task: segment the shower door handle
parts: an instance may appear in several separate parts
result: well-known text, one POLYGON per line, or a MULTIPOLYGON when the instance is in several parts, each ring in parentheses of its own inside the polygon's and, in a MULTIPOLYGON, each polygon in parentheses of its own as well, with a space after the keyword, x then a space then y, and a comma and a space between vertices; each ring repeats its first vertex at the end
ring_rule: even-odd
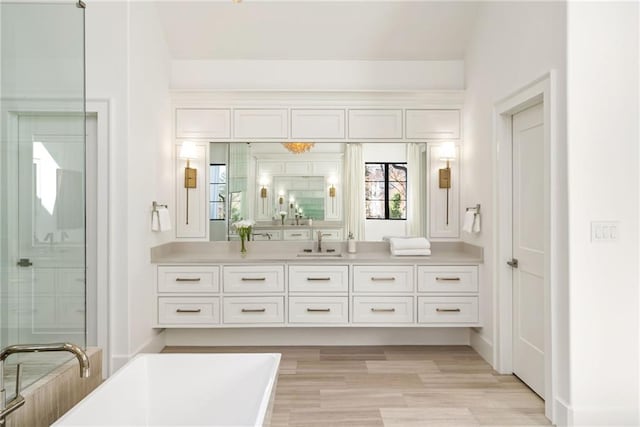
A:
POLYGON ((29 267, 33 265, 33 263, 27 258, 22 258, 17 262, 17 266, 22 267, 29 267))

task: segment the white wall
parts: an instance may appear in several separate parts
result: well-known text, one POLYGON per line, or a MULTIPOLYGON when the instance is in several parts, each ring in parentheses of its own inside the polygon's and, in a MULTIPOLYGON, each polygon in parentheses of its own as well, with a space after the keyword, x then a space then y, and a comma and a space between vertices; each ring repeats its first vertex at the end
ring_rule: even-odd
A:
MULTIPOLYGON (((396 162, 401 163, 407 161, 406 154, 406 144, 398 143, 364 143, 363 146, 363 156, 364 162, 396 162)), ((385 236, 402 236, 406 235, 406 220, 365 220, 365 235, 363 240, 374 241, 380 241, 385 236)))
POLYGON ((150 230, 150 210, 152 200, 171 202, 171 144, 168 127, 170 123, 168 91, 169 82, 168 57, 153 5, 145 3, 116 1, 91 3, 86 10, 86 37, 87 99, 108 99, 110 104, 109 235, 109 300, 111 368, 116 370, 153 337, 149 300, 153 279, 149 258, 149 247, 170 239, 172 235, 154 236, 150 230))
POLYGON ((128 155, 128 260, 129 306, 130 332, 129 353, 134 354, 144 349, 158 332, 152 329, 153 317, 152 305, 154 281, 153 268, 150 262, 150 247, 165 243, 173 239, 173 232, 154 232, 150 230, 152 206, 153 200, 173 206, 174 187, 173 172, 173 142, 171 136, 171 115, 169 89, 170 70, 168 49, 156 6, 146 2, 131 2, 129 32, 129 99, 130 111, 128 155))
POLYGON ((639 243, 639 124, 640 110, 638 105, 639 87, 639 8, 637 2, 619 3, 596 3, 571 2, 568 9, 568 131, 570 283, 571 422, 575 425, 639 425, 638 408, 638 366, 639 354, 638 303, 640 278, 638 269, 639 243), (590 221, 617 221, 619 225, 619 240, 611 243, 590 243, 590 221))
POLYGON ((171 87, 176 90, 445 90, 462 89, 464 82, 464 61, 288 61, 284 60, 272 61, 263 60, 259 61, 244 60, 230 61, 174 60, 171 66, 171 87))
MULTIPOLYGON (((486 358, 495 363, 493 351, 496 332, 493 313, 495 309, 493 296, 495 279, 494 273, 495 253, 494 247, 493 210, 493 132, 492 116, 494 104, 553 69, 558 71, 558 126, 557 131, 560 144, 564 146, 565 74, 566 6, 563 2, 489 2, 480 9, 475 29, 472 34, 465 59, 466 97, 464 120, 464 146, 462 164, 461 206, 472 206, 479 202, 482 206, 483 230, 478 236, 463 233, 463 238, 466 242, 484 247, 485 264, 480 277, 482 301, 481 320, 485 326, 477 333, 471 333, 472 345, 486 358)), ((566 210, 565 153, 563 148, 554 154, 558 160, 557 174, 561 177, 554 185, 558 195, 554 202, 560 215, 560 221, 554 235, 557 247, 554 255, 559 265, 566 269, 557 272, 558 307, 562 307, 560 318, 556 319, 564 328, 557 343, 561 362, 558 367, 559 396, 568 400, 567 300, 568 296, 566 262, 566 210)))

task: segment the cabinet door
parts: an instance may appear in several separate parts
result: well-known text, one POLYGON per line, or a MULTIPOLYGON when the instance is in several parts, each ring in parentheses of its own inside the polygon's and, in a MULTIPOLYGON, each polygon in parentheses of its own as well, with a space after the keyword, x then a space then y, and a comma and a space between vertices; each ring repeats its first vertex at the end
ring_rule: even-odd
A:
POLYGON ((176 122, 176 138, 229 138, 231 135, 231 128, 230 124, 231 113, 230 109, 201 109, 179 108, 176 111, 175 124, 176 122))
POLYGON ((407 139, 460 139, 460 110, 406 110, 406 135, 407 139))
POLYGON ((344 139, 345 135, 345 111, 340 109, 292 109, 291 114, 291 138, 314 139, 344 139))
POLYGON ((283 139, 288 137, 288 118, 286 109, 234 109, 234 138, 269 139, 283 139))
POLYGON ((402 139, 402 110, 398 109, 351 109, 349 112, 349 138, 354 139, 402 139))

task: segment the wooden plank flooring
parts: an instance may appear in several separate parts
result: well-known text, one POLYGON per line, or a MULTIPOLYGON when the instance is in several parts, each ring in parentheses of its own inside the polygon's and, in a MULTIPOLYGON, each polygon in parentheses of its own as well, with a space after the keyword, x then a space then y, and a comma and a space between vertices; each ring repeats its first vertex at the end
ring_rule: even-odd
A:
POLYGON ((274 352, 281 353, 282 357, 272 417, 272 427, 297 426, 401 427, 422 426, 531 426, 550 425, 544 414, 544 402, 513 375, 499 375, 469 346, 359 346, 355 347, 165 347, 164 352, 202 352, 221 353, 274 352))

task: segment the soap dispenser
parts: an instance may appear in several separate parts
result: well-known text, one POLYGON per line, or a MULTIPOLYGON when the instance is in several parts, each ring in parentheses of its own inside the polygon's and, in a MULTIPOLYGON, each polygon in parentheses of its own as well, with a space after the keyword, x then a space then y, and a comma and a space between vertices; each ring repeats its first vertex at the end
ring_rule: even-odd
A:
POLYGON ((352 232, 349 232, 348 236, 347 245, 347 252, 350 253, 356 253, 356 243, 352 232))

